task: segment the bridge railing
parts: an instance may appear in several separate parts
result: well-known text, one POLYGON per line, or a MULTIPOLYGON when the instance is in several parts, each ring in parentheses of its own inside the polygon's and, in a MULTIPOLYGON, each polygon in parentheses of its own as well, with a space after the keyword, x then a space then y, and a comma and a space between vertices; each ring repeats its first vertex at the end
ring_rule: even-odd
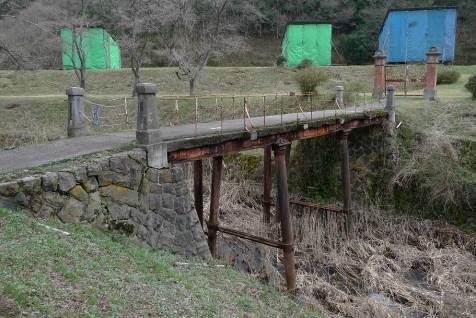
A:
MULTIPOLYGON (((347 93, 342 86, 337 86, 335 92, 321 92, 310 94, 304 94, 292 92, 288 93, 193 96, 159 95, 153 97, 159 114, 158 121, 161 127, 188 125, 192 125, 196 133, 200 132, 200 127, 204 124, 214 123, 213 128, 208 130, 209 133, 221 133, 228 122, 235 129, 240 129, 247 131, 257 128, 311 121, 318 118, 331 118, 353 113, 370 111, 384 107, 385 102, 382 98, 374 97, 370 93, 353 91, 347 93)), ((117 96, 112 97, 86 96, 84 90, 77 88, 69 88, 67 92, 69 103, 68 136, 78 136, 86 134, 91 129, 103 131, 113 131, 132 129, 137 126, 138 114, 137 97, 117 96)))
POLYGON ((316 93, 312 94, 290 93, 261 94, 249 95, 221 95, 199 96, 157 96, 161 124, 165 126, 194 125, 197 130, 200 124, 216 122, 215 131, 219 132, 223 130, 225 121, 241 122, 242 129, 248 131, 254 128, 272 126, 307 121, 319 118, 336 117, 344 114, 369 111, 384 107, 384 100, 372 97, 370 93, 346 92, 339 88, 335 93, 316 93))

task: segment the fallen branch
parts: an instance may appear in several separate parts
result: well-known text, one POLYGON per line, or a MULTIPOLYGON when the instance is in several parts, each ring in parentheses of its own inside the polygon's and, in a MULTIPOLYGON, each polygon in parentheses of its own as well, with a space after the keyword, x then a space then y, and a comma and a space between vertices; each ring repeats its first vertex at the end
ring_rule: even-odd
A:
POLYGON ((41 223, 37 223, 40 225, 49 230, 57 232, 67 236, 71 235, 71 233, 55 228, 49 226, 41 223))
POLYGON ((176 261, 175 266, 201 266, 210 267, 223 268, 226 266, 221 264, 213 265, 212 265, 204 263, 193 263, 181 262, 177 262, 176 261))

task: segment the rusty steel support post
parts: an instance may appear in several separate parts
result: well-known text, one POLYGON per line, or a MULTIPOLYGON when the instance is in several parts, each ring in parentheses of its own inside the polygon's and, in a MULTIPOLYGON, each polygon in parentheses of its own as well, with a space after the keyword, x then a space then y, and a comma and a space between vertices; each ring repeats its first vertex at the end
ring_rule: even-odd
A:
POLYGON ((379 99, 382 98, 385 92, 386 81, 385 80, 385 74, 386 56, 383 50, 378 49, 376 52, 374 56, 373 55, 375 65, 374 78, 374 85, 373 92, 372 96, 379 99))
POLYGON ((438 69, 439 59, 441 55, 437 47, 433 47, 425 54, 427 55, 426 68, 425 84, 424 95, 425 98, 432 101, 436 100, 436 96, 437 94, 436 90, 438 73, 438 69))
POLYGON ((200 223, 203 229, 203 167, 202 160, 197 160, 193 162, 194 184, 194 199, 195 207, 200 223))
POLYGON ((278 203, 280 214, 281 228, 284 258, 284 264, 287 286, 288 290, 293 290, 296 286, 296 277, 294 253, 294 241, 292 225, 292 221, 289 209, 288 186, 287 182, 286 153, 286 146, 290 144, 285 139, 278 139, 276 144, 273 145, 275 157, 277 176, 278 203))
MULTIPOLYGON (((290 144, 285 145, 285 154, 286 172, 287 177, 289 173, 289 165, 291 153, 291 142, 288 143, 290 144)), ((279 204, 276 204, 276 209, 275 222, 278 223, 280 222, 280 215, 279 204)))
POLYGON ((286 165, 286 172, 288 176, 289 166, 290 159, 291 153, 291 142, 288 142, 290 143, 286 145, 286 151, 285 155, 286 165))
POLYGON ((211 196, 210 203, 210 210, 208 234, 208 242, 210 250, 212 257, 217 258, 217 239, 216 241, 217 232, 215 227, 219 225, 219 206, 220 190, 222 174, 223 160, 222 155, 217 157, 213 157, 212 172, 211 196))
POLYGON ((345 130, 340 133, 340 147, 341 169, 341 175, 343 186, 344 200, 344 204, 343 209, 347 216, 347 220, 346 225, 347 229, 347 233, 350 233, 351 223, 351 212, 352 207, 351 190, 350 169, 349 164, 348 138, 350 130, 345 130))
POLYGON ((264 149, 264 174, 263 179, 264 177, 263 184, 263 219, 266 224, 269 224, 271 219, 271 211, 270 213, 271 199, 272 180, 271 171, 271 146, 267 145, 264 149))

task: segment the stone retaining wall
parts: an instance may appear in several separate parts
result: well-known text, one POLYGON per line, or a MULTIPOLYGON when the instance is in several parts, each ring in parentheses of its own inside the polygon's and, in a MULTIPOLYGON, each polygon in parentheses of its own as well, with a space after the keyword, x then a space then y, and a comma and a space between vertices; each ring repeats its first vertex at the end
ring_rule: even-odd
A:
POLYGON ((130 152, 117 154, 80 167, 76 167, 67 171, 49 172, 40 176, 32 176, 0 184, 0 195, 8 198, 31 211, 34 216, 43 218, 54 217, 66 223, 90 223, 100 227, 118 230, 135 237, 155 248, 166 248, 183 255, 206 257, 210 256, 206 239, 191 201, 191 197, 184 179, 182 168, 177 166, 163 169, 147 167, 145 151, 135 150, 130 152))

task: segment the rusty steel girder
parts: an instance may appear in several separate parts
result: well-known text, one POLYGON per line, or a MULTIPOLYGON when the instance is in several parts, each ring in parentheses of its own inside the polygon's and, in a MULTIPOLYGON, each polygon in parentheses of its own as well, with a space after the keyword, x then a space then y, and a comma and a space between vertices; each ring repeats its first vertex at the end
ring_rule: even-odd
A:
POLYGON ((263 136, 259 136, 255 139, 249 138, 239 138, 221 142, 217 144, 213 144, 194 147, 183 149, 179 147, 175 150, 168 152, 168 163, 174 163, 185 162, 204 158, 224 155, 252 149, 261 148, 276 143, 278 139, 285 139, 289 141, 308 139, 336 133, 343 130, 360 128, 369 126, 382 124, 387 118, 383 116, 363 119, 352 119, 340 124, 339 120, 334 123, 319 127, 310 127, 306 129, 296 126, 296 130, 285 132, 280 132, 263 136))

